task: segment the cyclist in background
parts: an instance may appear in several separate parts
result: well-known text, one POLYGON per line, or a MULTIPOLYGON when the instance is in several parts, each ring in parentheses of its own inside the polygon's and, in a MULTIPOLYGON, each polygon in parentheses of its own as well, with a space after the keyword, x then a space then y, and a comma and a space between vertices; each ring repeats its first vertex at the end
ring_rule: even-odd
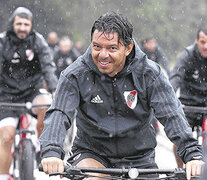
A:
POLYGON ((81 55, 84 54, 85 51, 83 47, 83 43, 79 40, 75 42, 75 47, 79 52, 81 55))
MULTIPOLYGON (((57 78, 55 75, 55 65, 52 59, 48 45, 43 37, 32 28, 33 17, 31 11, 23 7, 18 7, 11 16, 9 20, 9 25, 7 31, 0 34, 0 102, 17 103, 23 103, 29 101, 35 104, 43 104, 51 102, 51 97, 45 89, 43 89, 43 80, 45 80, 50 91, 53 95, 56 88, 57 78)), ((0 108, 0 136, 1 140, 0 149, 0 180, 7 180, 9 175, 9 170, 12 158, 11 153, 11 147, 14 139, 16 127, 18 123, 17 117, 23 113, 22 112, 9 109, 5 110, 0 108)), ((35 108, 33 112, 38 118, 37 127, 38 137, 39 137, 43 128, 43 121, 46 107, 42 108, 35 108)))
POLYGON ((158 44, 156 39, 152 36, 148 36, 150 37, 144 39, 144 40, 141 41, 141 47, 140 47, 143 52, 148 56, 148 58, 156 62, 162 66, 166 72, 169 77, 170 73, 170 69, 168 64, 168 60, 164 54, 163 50, 162 50, 158 44))
POLYGON ((51 32, 49 32, 47 36, 47 41, 53 55, 56 53, 54 52, 57 52, 59 48, 58 41, 59 43, 59 38, 57 33, 53 31, 51 32))
POLYGON ((193 138, 191 129, 186 119, 180 102, 176 97, 173 88, 158 64, 148 59, 146 55, 142 52, 135 41, 132 36, 133 31, 133 27, 126 18, 119 14, 112 12, 103 15, 94 22, 91 32, 91 44, 85 53, 61 73, 53 102, 47 113, 44 123, 44 130, 40 137, 43 171, 49 173, 63 171, 63 163, 62 159, 64 158, 63 143, 66 134, 66 130, 70 127, 76 114, 77 134, 74 141, 72 150, 73 154, 68 161, 70 164, 85 167, 118 167, 157 168, 154 157, 155 155, 156 139, 155 130, 152 128, 151 121, 155 116, 165 127, 165 131, 168 136, 174 143, 178 145, 181 156, 186 165, 187 176, 189 180, 191 174, 200 174, 203 165, 201 148, 198 144, 197 140, 193 138))
MULTIPOLYGON (((195 106, 199 106, 206 107, 207 105, 207 26, 200 28, 197 33, 197 38, 193 44, 185 48, 185 50, 183 51, 171 73, 170 81, 175 91, 180 90, 180 95, 179 99, 183 105, 195 106)), ((202 114, 195 114, 189 113, 191 114, 186 114, 187 119, 189 123, 192 127, 198 124, 202 126, 202 121, 203 119, 202 114)), ((176 147, 174 144, 174 151, 176 158, 178 167, 183 167, 183 163, 181 159, 176 155, 176 147)), ((180 156, 181 151, 177 151, 178 155, 180 156)))
POLYGON ((59 49, 54 55, 54 61, 56 65, 57 69, 56 70, 56 74, 58 78, 59 78, 61 71, 62 71, 72 63, 81 55, 77 50, 76 48, 73 48, 73 44, 71 40, 68 36, 64 36, 60 39, 59 44, 59 49))

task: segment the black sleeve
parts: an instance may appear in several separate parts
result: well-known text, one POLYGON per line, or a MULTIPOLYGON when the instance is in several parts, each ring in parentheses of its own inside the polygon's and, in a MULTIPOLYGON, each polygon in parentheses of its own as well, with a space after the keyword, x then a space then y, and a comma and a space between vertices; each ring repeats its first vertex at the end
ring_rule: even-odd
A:
POLYGON ((158 62, 160 62, 160 63, 166 71, 169 76, 170 74, 170 69, 168 64, 168 60, 164 53, 160 47, 157 47, 157 54, 158 62))
POLYGON ((76 113, 76 109, 79 105, 80 101, 79 91, 77 83, 75 78, 71 77, 70 79, 66 78, 62 73, 58 82, 57 88, 55 94, 51 107, 48 110, 45 117, 44 124, 44 129, 40 137, 41 149, 41 153, 43 158, 52 156, 64 159, 64 155, 63 144, 66 134, 67 129, 71 126, 72 123, 75 118, 76 113))
POLYGON ((193 138, 191 127, 190 127, 183 111, 182 106, 180 102, 177 98, 171 85, 169 81, 160 70, 160 75, 156 78, 154 82, 150 83, 150 85, 148 89, 148 94, 150 105, 154 111, 154 113, 157 119, 161 122, 164 127, 165 132, 167 136, 173 143, 177 145, 178 149, 178 154, 182 159, 185 163, 191 160, 193 157, 202 155, 201 150, 202 149, 197 140, 193 138))
POLYGON ((46 41, 41 34, 37 34, 37 38, 36 38, 38 46, 39 52, 38 57, 41 65, 42 73, 48 87, 50 92, 54 92, 56 88, 57 82, 57 76, 55 75, 56 67, 56 66, 53 60, 53 56, 52 55, 49 47, 46 41))
POLYGON ((189 55, 187 51, 185 51, 187 50, 183 51, 181 55, 178 59, 172 71, 169 79, 175 91, 175 92, 179 89, 184 77, 184 75, 186 71, 187 67, 187 63, 189 59, 189 55))
MULTIPOLYGON (((2 33, 0 33, 0 75, 2 74, 2 70, 3 56, 3 48, 5 40, 6 33, 4 32, 2 33)), ((1 76, 0 77, 0 82, 1 80, 1 76)))

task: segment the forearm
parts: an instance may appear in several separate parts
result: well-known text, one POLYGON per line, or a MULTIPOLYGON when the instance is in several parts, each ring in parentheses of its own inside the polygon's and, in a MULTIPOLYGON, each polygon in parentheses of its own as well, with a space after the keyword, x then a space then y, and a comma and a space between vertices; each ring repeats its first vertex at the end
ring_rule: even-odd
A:
POLYGON ((55 111, 49 110, 51 111, 47 112, 44 122, 44 129, 40 137, 41 149, 41 153, 43 157, 52 157, 50 156, 57 157, 63 159, 65 154, 64 155, 63 144, 67 130, 70 126, 70 123, 67 118, 65 114, 60 111, 55 111))
POLYGON ((152 85, 153 86, 149 88, 149 94, 151 105, 151 106, 154 110, 156 118, 162 123, 165 128, 165 131, 168 137, 173 143, 177 145, 178 149, 179 156, 186 162, 190 160, 193 156, 201 155, 201 147, 197 144, 197 140, 193 138, 191 128, 188 123, 182 108, 182 106, 180 102, 176 97, 172 87, 169 82, 164 76, 160 75, 152 85))

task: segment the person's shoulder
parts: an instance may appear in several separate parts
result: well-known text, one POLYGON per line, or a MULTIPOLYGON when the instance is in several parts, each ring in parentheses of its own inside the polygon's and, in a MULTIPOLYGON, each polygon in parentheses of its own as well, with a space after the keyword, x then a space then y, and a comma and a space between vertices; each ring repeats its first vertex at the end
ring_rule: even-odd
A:
POLYGON ((34 31, 35 39, 35 44, 40 48, 44 47, 48 47, 49 49, 49 46, 46 40, 43 36, 43 35, 36 31, 34 31))
POLYGON ((34 33, 36 37, 37 38, 46 40, 45 39, 43 36, 43 35, 36 31, 34 31, 34 33))
POLYGON ((47 42, 43 36, 43 35, 36 31, 34 31, 35 39, 37 43, 42 43, 47 44, 48 48, 49 47, 47 43, 47 42))
POLYGON ((188 52, 189 52, 189 53, 194 51, 195 49, 195 44, 193 44, 188 46, 184 49, 188 52))
POLYGON ((4 31, 5 32, 0 32, 0 38, 5 38, 6 36, 6 32, 4 31))
POLYGON ((157 76, 159 76, 161 69, 160 65, 155 62, 151 60, 145 55, 142 59, 135 64, 135 68, 134 71, 139 78, 140 76, 148 79, 156 79, 157 76))
POLYGON ((188 63, 186 64, 190 63, 191 60, 194 59, 195 45, 196 44, 191 44, 193 45, 190 45, 184 48, 184 49, 179 56, 179 62, 188 63))
POLYGON ((149 73, 150 72, 156 76, 159 75, 160 71, 160 65, 152 60, 151 60, 147 58, 146 61, 146 69, 149 73))
POLYGON ((75 76, 77 77, 84 74, 88 71, 89 71, 89 69, 84 60, 84 58, 82 55, 80 56, 71 64, 63 71, 63 73, 66 77, 75 76))
POLYGON ((1 32, 0 35, 0 43, 3 43, 6 39, 6 32, 1 32))

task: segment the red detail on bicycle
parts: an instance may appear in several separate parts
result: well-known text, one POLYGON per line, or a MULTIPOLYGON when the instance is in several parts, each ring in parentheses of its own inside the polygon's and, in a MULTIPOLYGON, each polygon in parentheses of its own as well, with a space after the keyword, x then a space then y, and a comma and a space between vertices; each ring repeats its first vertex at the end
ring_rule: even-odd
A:
POLYGON ((37 169, 36 152, 35 142, 37 138, 37 137, 34 130, 29 129, 31 122, 34 118, 33 118, 28 114, 31 109, 35 107, 39 107, 48 106, 51 104, 32 105, 31 103, 6 103, 0 102, 1 109, 2 108, 6 108, 18 110, 18 108, 20 108, 19 110, 23 108, 25 113, 18 118, 19 122, 15 133, 14 146, 14 152, 12 152, 13 158, 13 169, 12 174, 14 179, 17 180, 21 179, 22 180, 34 180, 35 178, 34 170, 37 169))

